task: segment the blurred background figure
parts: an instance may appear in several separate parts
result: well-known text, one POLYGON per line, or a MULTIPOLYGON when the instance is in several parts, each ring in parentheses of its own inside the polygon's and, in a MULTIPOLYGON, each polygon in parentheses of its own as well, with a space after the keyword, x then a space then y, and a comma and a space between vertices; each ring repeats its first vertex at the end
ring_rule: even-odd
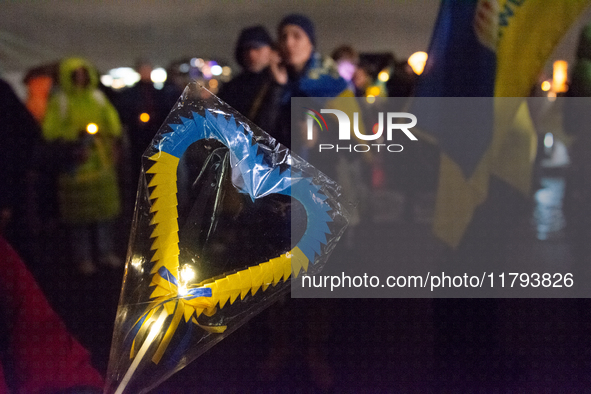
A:
POLYGON ((146 59, 139 59, 136 63, 136 70, 140 77, 139 81, 131 87, 121 92, 119 108, 122 122, 126 129, 129 142, 129 150, 132 182, 134 190, 139 176, 141 164, 141 157, 164 121, 170 110, 166 105, 162 90, 156 89, 151 78, 153 67, 150 61, 146 59))
MULTIPOLYGON (((115 104, 121 117, 121 121, 124 127, 121 154, 118 171, 121 188, 122 212, 120 223, 122 228, 130 228, 132 220, 139 178, 141 171, 143 154, 165 120, 173 103, 168 102, 177 100, 179 95, 167 101, 166 95, 167 89, 157 89, 152 80, 153 65, 147 58, 141 58, 136 61, 135 70, 139 76, 139 80, 132 86, 117 93, 115 104)), ((116 247, 125 247, 124 243, 117 243, 116 247)))
MULTIPOLYGON (((305 159, 312 153, 312 147, 305 138, 305 113, 297 114, 293 124, 300 126, 297 130, 292 130, 291 97, 310 97, 330 99, 342 95, 354 96, 347 88, 347 82, 339 75, 336 64, 331 58, 324 57, 316 51, 316 37, 314 25, 308 17, 298 14, 292 14, 283 18, 278 26, 279 47, 281 63, 271 63, 271 71, 277 85, 279 100, 269 104, 279 109, 279 115, 275 129, 268 131, 271 135, 305 159)), ((304 359, 312 381, 316 389, 331 390, 335 383, 335 372, 327 357, 325 345, 331 335, 331 323, 333 303, 330 307, 321 300, 313 300, 314 308, 310 306, 311 300, 299 300, 290 303, 289 309, 278 305, 271 307, 269 311, 271 349, 268 358, 262 366, 262 373, 266 379, 273 380, 285 369, 288 361, 292 361, 297 354, 304 359), (301 331, 303 327, 289 326, 290 321, 306 322, 305 327, 306 336, 302 338, 301 331), (294 338, 298 338, 296 343, 291 343, 294 338)), ((328 172, 329 168, 321 168, 324 172, 328 172)), ((290 300, 283 299, 282 304, 290 300)), ((334 165, 331 171, 335 172, 334 165)))
POLYGON ((407 59, 399 60, 395 58, 392 71, 389 76, 389 78, 386 82, 386 86, 389 97, 409 97, 413 95, 418 76, 408 63, 407 59))
POLYGON ((116 172, 117 156, 115 144, 121 135, 121 124, 116 110, 101 91, 97 89, 98 77, 94 68, 85 59, 69 58, 60 62, 59 79, 59 90, 50 100, 43 126, 43 135, 46 141, 64 147, 65 156, 53 156, 60 169, 58 182, 60 215, 62 220, 69 228, 73 257, 81 272, 85 274, 92 274, 96 269, 94 262, 97 257, 100 262, 115 266, 121 265, 121 261, 114 253, 111 226, 111 221, 120 214, 120 199, 116 172))
POLYGON ((374 82, 377 77, 377 71, 375 66, 370 63, 366 62, 361 62, 355 71, 352 80, 355 91, 356 97, 365 97, 368 89, 372 86, 374 82))
POLYGON ((353 75, 352 80, 355 90, 356 97, 364 97, 368 96, 377 97, 387 97, 388 93, 386 83, 392 71, 394 60, 393 55, 389 54, 370 54, 361 54, 359 58, 359 63, 353 75), (388 76, 386 79, 384 75, 388 76))
POLYGON ((242 67, 242 72, 223 86, 218 95, 222 99, 266 131, 271 132, 274 125, 276 112, 268 110, 268 103, 274 100, 273 93, 278 90, 272 87, 275 83, 270 66, 272 61, 278 63, 278 53, 273 49, 274 44, 267 30, 260 25, 243 29, 240 34, 235 47, 235 60, 242 67))
POLYGON ((162 93, 164 98, 164 106, 170 110, 179 99, 188 83, 189 83, 194 79, 188 73, 184 73, 180 70, 184 61, 172 61, 166 68, 167 78, 162 89, 162 93))
POLYGON ((35 257, 38 246, 33 237, 34 231, 31 221, 35 208, 32 204, 31 198, 33 198, 31 176, 35 166, 34 160, 35 150, 41 140, 41 130, 38 124, 17 96, 11 87, 4 80, 0 80, 0 139, 3 144, 3 152, 0 156, 0 180, 2 187, 0 194, 0 233, 24 256, 31 259, 35 257))
POLYGON ((278 27, 279 46, 282 62, 278 64, 272 64, 271 68, 276 81, 282 87, 279 102, 279 116, 276 128, 271 134, 283 144, 290 148, 294 141, 294 151, 306 159, 309 154, 310 144, 304 143, 305 123, 304 118, 298 123, 303 125, 300 131, 291 130, 291 97, 318 97, 329 98, 336 97, 347 91, 347 82, 339 75, 336 65, 332 59, 323 56, 316 51, 316 36, 314 26, 310 19, 303 15, 297 14, 292 14, 283 18, 278 27))
POLYGON ((28 173, 26 181, 27 194, 26 198, 27 210, 27 223, 29 234, 33 237, 29 246, 24 251, 14 241, 12 244, 27 263, 29 267, 35 275, 39 275, 45 265, 53 254, 47 250, 53 249, 50 245, 55 243, 58 225, 59 211, 57 199, 57 176, 52 167, 46 165, 56 153, 46 150, 46 146, 42 143, 41 126, 44 120, 52 91, 56 85, 59 64, 58 62, 38 66, 28 70, 23 79, 27 93, 25 104, 27 109, 37 122, 38 136, 37 143, 29 149, 33 149, 33 156, 28 161, 28 173))
POLYGON ((42 123, 46 112, 50 94, 57 78, 57 70, 58 64, 48 64, 30 69, 25 76, 23 81, 27 88, 26 106, 29 111, 37 121, 37 122, 42 123))
POLYGON ((354 74, 357 68, 359 61, 359 56, 356 50, 352 46, 348 45, 342 45, 335 49, 331 55, 332 59, 336 62, 338 71, 340 75, 344 79, 349 83, 351 83, 354 74))
POLYGON ((68 393, 87 394, 101 393, 103 385, 102 376, 91 366, 89 353, 69 332, 64 324, 48 303, 43 293, 19 256, 0 235, 0 270, 4 273, 0 277, 0 355, 0 393, 47 393, 64 394, 68 393))

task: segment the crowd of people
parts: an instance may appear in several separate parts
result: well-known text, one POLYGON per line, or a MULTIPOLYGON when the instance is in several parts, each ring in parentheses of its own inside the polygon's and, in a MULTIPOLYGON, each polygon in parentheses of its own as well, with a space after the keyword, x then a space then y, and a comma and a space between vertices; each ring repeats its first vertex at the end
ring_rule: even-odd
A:
MULTIPOLYGON (((8 177, 14 193, 7 193, 15 200, 1 204, 4 232, 23 255, 30 253, 30 236, 48 230, 39 227, 39 223, 64 224, 72 247, 71 254, 78 269, 87 276, 96 272, 98 263, 116 267, 123 263, 116 252, 119 245, 112 237, 117 233, 113 227, 117 220, 125 220, 125 225, 130 224, 141 165, 141 158, 183 89, 171 82, 158 90, 151 80, 152 65, 148 59, 139 59, 135 67, 141 79, 131 87, 118 91, 105 87, 99 82, 97 70, 87 60, 73 57, 63 60, 53 67, 45 66, 32 69, 25 78, 28 90, 26 122, 16 121, 25 132, 11 133, 16 145, 25 144, 27 149, 14 149, 12 155, 23 154, 22 158, 5 157, 6 168, 18 167, 8 177)), ((294 150, 305 158, 309 157, 301 130, 291 131, 291 97, 364 97, 378 85, 379 96, 387 96, 388 87, 407 96, 412 92, 413 72, 396 63, 392 55, 359 55, 350 45, 337 48, 331 57, 321 55, 317 50, 315 27, 306 16, 294 14, 284 18, 279 25, 276 40, 262 25, 247 27, 241 31, 235 46, 235 59, 242 71, 222 86, 217 95, 288 148, 295 142, 294 150), (378 73, 386 69, 392 76, 388 85, 378 80, 378 73)))
MULTIPOLYGON (((18 291, 15 297, 43 299, 28 270, 40 278, 45 267, 61 264, 81 277, 91 278, 99 272, 111 270, 121 274, 136 198, 137 183, 141 176, 142 157, 184 88, 172 82, 157 90, 151 80, 152 65, 148 59, 139 59, 135 67, 141 79, 132 87, 118 91, 101 86, 96 68, 85 59, 70 57, 51 68, 44 66, 30 70, 24 81, 30 90, 27 101, 22 104, 7 83, 0 81, 0 130, 5 146, 0 162, 3 191, 0 195, 0 267, 10 267, 7 285, 0 277, 0 293, 8 294, 15 286, 18 291), (15 276, 22 277, 35 294, 31 297, 25 287, 10 282, 15 276)), ((314 160, 314 150, 305 135, 305 127, 293 128, 292 116, 291 99, 295 97, 316 97, 326 101, 340 97, 408 97, 412 95, 417 75, 403 62, 398 62, 392 54, 363 54, 347 44, 336 48, 330 57, 319 53, 315 28, 311 20, 303 14, 285 16, 278 25, 275 38, 261 25, 246 27, 240 32, 235 47, 235 61, 242 68, 238 74, 219 88, 218 96, 282 144, 305 159, 314 160)), ((18 374, 12 381, 0 372, 0 393, 4 392, 3 380, 19 392, 29 392, 30 374, 48 375, 48 380, 36 380, 35 392, 56 392, 77 386, 80 392, 97 392, 102 384, 100 375, 91 367, 87 352, 68 333, 48 303, 33 305, 55 329, 65 356, 60 368, 35 369, 35 363, 14 349, 46 346, 39 343, 26 344, 22 333, 32 328, 26 312, 17 313, 22 303, 6 307, 6 327, 0 326, 0 345, 6 343, 15 361, 18 374), (15 327, 22 335, 15 336, 15 327)), ((412 201, 421 188, 435 191, 438 167, 438 152, 429 144, 424 144, 421 155, 407 155, 404 160, 367 155, 354 159, 345 155, 337 157, 321 170, 337 180, 349 195, 360 203, 351 210, 350 236, 363 216, 365 189, 384 189, 391 180, 408 195, 407 201, 412 201)), ((335 384, 334 374, 322 350, 332 333, 328 323, 331 307, 317 300, 313 318, 308 310, 295 311, 298 319, 311 321, 303 342, 307 342, 306 360, 316 387, 330 392, 335 384)), ((284 364, 291 346, 284 334, 290 330, 287 309, 271 309, 269 320, 283 322, 269 334, 270 357, 261 364, 268 379, 284 364)), ((371 120, 376 118, 377 108, 361 104, 357 111, 371 120)), ((447 315, 438 319, 446 335, 452 328, 447 315)), ((586 199, 588 189, 572 193, 576 198, 586 199)), ((414 215, 414 207, 406 206, 403 216, 414 215)), ((372 129, 369 120, 362 128, 372 129)), ((580 163, 587 163, 582 151, 580 163)), ((479 238, 473 244, 483 244, 479 238)))
MULTIPOLYGON (((24 80, 28 90, 27 102, 21 103, 9 85, 2 81, 2 134, 6 149, 0 163, 4 187, 0 197, 0 234, 15 248, 16 253, 2 240, 7 257, 22 264, 19 255, 27 265, 17 269, 32 271, 37 278, 43 278, 43 270, 58 263, 84 277, 94 276, 99 269, 122 269, 124 249, 133 214, 137 183, 141 173, 142 156, 182 92, 182 87, 171 82, 158 90, 151 81, 152 65, 148 59, 139 59, 135 67, 141 79, 133 87, 116 91, 102 85, 96 68, 86 59, 71 56, 54 65, 37 67, 29 71, 24 80)), ((284 17, 278 26, 276 39, 261 25, 242 29, 235 46, 235 59, 242 71, 220 88, 219 97, 266 131, 281 144, 296 149, 301 156, 308 156, 309 147, 304 144, 303 132, 291 130, 291 97, 365 97, 373 86, 381 86, 380 96, 387 96, 387 85, 378 81, 378 73, 384 69, 399 77, 396 87, 410 96, 414 76, 394 61, 393 55, 381 56, 379 61, 357 53, 350 45, 337 48, 331 58, 318 53, 315 26, 305 15, 294 14, 284 17)), ((88 357, 74 340, 69 349, 86 373, 86 380, 67 379, 60 369, 62 382, 51 389, 63 388, 69 383, 100 388, 100 378, 88 363, 88 357)), ((6 336, 15 335, 10 331, 14 325, 26 328, 27 322, 18 316, 7 315, 6 336)), ((43 304, 43 309, 52 320, 57 318, 49 305, 43 304)), ((17 358, 17 366, 26 368, 27 358, 17 358)), ((13 385, 25 384, 17 378, 13 385)), ((22 376, 35 372, 19 371, 22 376)), ((287 345, 279 340, 278 347, 287 345)))

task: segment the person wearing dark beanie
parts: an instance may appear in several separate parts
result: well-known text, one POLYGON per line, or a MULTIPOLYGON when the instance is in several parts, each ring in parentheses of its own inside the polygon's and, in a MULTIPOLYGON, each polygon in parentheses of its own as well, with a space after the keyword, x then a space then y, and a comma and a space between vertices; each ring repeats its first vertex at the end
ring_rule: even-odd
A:
POLYGON ((303 15, 299 14, 292 14, 283 18, 278 27, 279 31, 281 31, 285 25, 294 25, 300 27, 307 35, 313 46, 315 47, 316 45, 315 29, 313 24, 311 20, 307 17, 303 15))
POLYGON ((298 14, 292 14, 284 17, 278 25, 278 44, 282 62, 278 64, 272 62, 270 68, 276 83, 281 87, 279 96, 278 109, 278 122, 271 133, 279 142, 288 147, 292 148, 293 141, 295 152, 306 159, 308 147, 301 144, 305 142, 299 132, 291 131, 291 97, 321 97, 326 98, 337 97, 347 90, 347 83, 339 74, 333 59, 321 56, 315 49, 317 44, 314 25, 308 17, 298 14))
MULTIPOLYGON (((271 64, 271 69, 277 83, 281 88, 278 123, 270 134, 305 160, 310 160, 319 141, 307 141, 305 112, 291 113, 291 98, 298 97, 321 98, 315 101, 319 108, 332 108, 329 102, 333 98, 347 95, 353 98, 353 93, 347 90, 347 82, 339 75, 335 62, 330 58, 321 56, 316 50, 317 43, 314 25, 308 17, 296 13, 283 18, 278 25, 278 43, 282 60, 281 64, 271 64)), ((276 378, 285 365, 303 353, 302 349, 298 349, 286 339, 303 335, 298 331, 302 325, 289 324, 290 321, 309 322, 306 332, 297 347, 305 347, 304 355, 315 390, 323 392, 333 392, 336 380, 335 373, 326 353, 327 341, 331 334, 330 306, 314 299, 314 306, 306 300, 299 300, 292 304, 293 308, 282 308, 270 326, 270 334, 271 350, 268 358, 262 366, 262 374, 267 380, 276 378)), ((330 176, 333 168, 317 167, 330 176)), ((325 166, 331 164, 324 160, 325 166)))
POLYGON ((302 72, 314 53, 316 43, 313 23, 305 16, 297 14, 292 14, 283 18, 278 27, 278 31, 281 54, 289 72, 293 74, 298 74, 302 72))

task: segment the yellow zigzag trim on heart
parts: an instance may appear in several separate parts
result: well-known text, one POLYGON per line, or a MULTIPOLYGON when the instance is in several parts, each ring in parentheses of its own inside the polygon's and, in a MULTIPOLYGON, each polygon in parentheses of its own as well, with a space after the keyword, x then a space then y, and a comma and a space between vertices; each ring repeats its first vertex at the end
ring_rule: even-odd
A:
POLYGON ((162 151, 148 158, 155 162, 146 173, 154 175, 147 186, 153 188, 149 198, 152 203, 150 211, 153 215, 150 225, 156 225, 150 237, 154 239, 151 248, 154 252, 151 262, 155 262, 151 272, 153 276, 150 286, 156 286, 150 297, 153 300, 137 322, 144 321, 133 341, 130 354, 131 359, 137 352, 135 340, 144 337, 150 323, 160 310, 173 317, 152 359, 155 364, 159 362, 183 317, 187 324, 190 320, 206 331, 217 333, 225 332, 226 326, 205 326, 198 323, 197 319, 202 313, 210 317, 226 305, 228 301, 232 304, 240 297, 241 301, 249 292, 254 296, 260 288, 263 292, 270 286, 286 280, 293 274, 296 278, 301 271, 307 271, 309 260, 298 247, 276 258, 217 279, 210 279, 194 285, 189 284, 181 288, 159 274, 160 267, 165 267, 179 284, 179 256, 177 182, 177 170, 179 158, 162 151), (211 297, 183 298, 187 291, 197 288, 211 288, 211 297))

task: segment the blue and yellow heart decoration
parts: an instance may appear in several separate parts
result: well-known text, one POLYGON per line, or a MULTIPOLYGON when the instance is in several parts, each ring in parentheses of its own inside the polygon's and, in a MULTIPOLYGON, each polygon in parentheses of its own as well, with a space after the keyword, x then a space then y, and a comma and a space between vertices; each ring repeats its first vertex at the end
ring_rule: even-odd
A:
MULTIPOLYGON (((149 304, 142 315, 135 323, 131 332, 133 340, 130 353, 132 359, 136 356, 139 345, 135 343, 145 336, 156 316, 166 315, 166 319, 172 316, 164 334, 159 341, 151 360, 158 364, 182 321, 190 326, 194 324, 209 332, 220 333, 225 332, 226 326, 201 325, 197 320, 201 314, 212 316, 229 303, 244 299, 250 293, 253 297, 258 291, 265 292, 268 288, 308 270, 310 264, 314 265, 330 232, 328 223, 332 221, 330 213, 332 209, 321 189, 312 178, 305 176, 291 165, 283 169, 268 158, 271 147, 259 143, 250 128, 222 111, 205 109, 204 116, 192 111, 189 117, 180 117, 180 123, 167 124, 171 131, 163 133, 155 146, 157 152, 148 158, 154 164, 145 172, 151 175, 149 196, 152 232, 151 284, 152 290, 149 304), (306 231, 295 247, 277 257, 218 278, 192 283, 188 275, 183 275, 184 267, 179 260, 179 235, 177 189, 177 170, 181 157, 190 145, 199 140, 216 139, 228 148, 231 156, 232 179, 242 178, 237 187, 240 192, 249 195, 252 200, 272 194, 283 194, 299 201, 305 209, 307 222, 306 231)), ((283 163, 293 164, 293 157, 289 156, 283 163)))

